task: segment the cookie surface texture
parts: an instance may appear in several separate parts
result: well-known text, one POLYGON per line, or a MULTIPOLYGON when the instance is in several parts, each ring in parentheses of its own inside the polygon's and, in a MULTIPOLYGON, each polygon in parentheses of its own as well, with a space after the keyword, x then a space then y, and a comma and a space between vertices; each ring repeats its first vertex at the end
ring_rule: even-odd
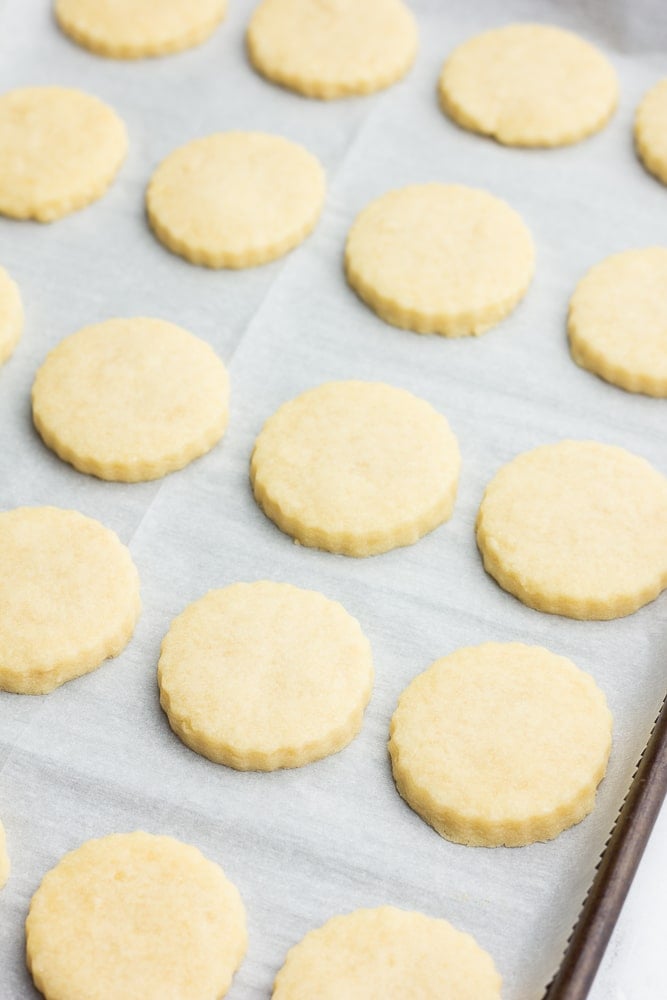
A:
POLYGON ((384 1000, 401 997, 410 1000, 500 1000, 501 980, 488 953, 481 949, 470 935, 458 931, 447 921, 387 906, 374 909, 363 909, 332 918, 322 926, 310 932, 290 950, 274 984, 273 1000, 300 1000, 307 997, 323 1000, 384 1000))
POLYGON ((639 156, 647 170, 661 181, 667 185, 667 130, 664 125, 667 118, 667 77, 652 87, 644 96, 637 110, 634 131, 636 148, 639 156))
POLYGON ((532 237, 519 215, 503 201, 481 190, 461 186, 430 183, 392 191, 371 202, 357 217, 349 233, 344 254, 348 282, 357 293, 385 322, 418 332, 457 336, 482 333, 507 316, 525 294, 534 271, 534 251, 532 237))
POLYGON ((405 390, 379 383, 353 381, 328 383, 305 392, 281 406, 265 424, 254 446, 250 471, 255 498, 271 521, 301 544, 353 556, 367 556, 412 543, 450 517, 455 501, 460 463, 458 444, 445 418, 425 402, 405 390))
POLYGON ((475 36, 458 47, 446 61, 439 82, 441 106, 455 122, 466 129, 492 137, 504 144, 515 146, 552 147, 577 142, 602 128, 614 112, 618 99, 618 84, 614 69, 602 53, 577 35, 553 26, 531 24, 514 24, 475 36))
POLYGON ((515 643, 488 643, 462 649, 441 659, 414 680, 402 694, 392 721, 389 747, 397 789, 410 806, 447 839, 470 846, 519 846, 552 838, 583 819, 594 808, 596 788, 605 773, 611 745, 611 717, 604 697, 591 678, 568 660, 542 648, 515 643))
POLYGON ((78 90, 59 87, 35 87, 15 90, 0 96, 0 147, 4 151, 0 163, 0 214, 20 219, 33 219, 43 222, 56 220, 100 198, 111 184, 125 158, 128 145, 125 125, 112 109, 97 98, 78 90))
POLYGON ((228 417, 229 381, 225 367, 209 345, 172 323, 151 318, 113 319, 83 329, 63 340, 49 355, 37 373, 32 390, 33 420, 46 444, 78 470, 104 479, 131 482, 154 479, 180 468, 211 449, 224 433, 228 417))
POLYGON ((212 592, 192 604, 175 620, 163 642, 158 670, 162 705, 176 734, 192 749, 214 761, 242 770, 267 770, 299 766, 343 749, 359 731, 372 688, 373 670, 371 648, 357 621, 338 603, 316 593, 285 584, 265 581, 237 584, 212 592))
POLYGON ((325 193, 325 175, 319 161, 303 147, 279 136, 256 132, 229 132, 215 134, 192 142, 172 152, 155 171, 147 189, 146 202, 149 221, 158 238, 167 248, 194 263, 214 268, 244 268, 267 262, 281 256, 299 244, 314 229, 322 209, 325 193))
POLYGON ((130 59, 167 54, 198 45, 210 36, 226 13, 227 0, 121 0, 56 0, 55 13, 61 28, 77 43, 100 55, 122 59, 130 59))
POLYGON ((27 964, 36 986, 48 1000, 71 1000, 84 997, 99 1000, 176 1000, 203 1000, 224 997, 246 951, 245 911, 239 893, 217 864, 205 858, 197 849, 169 837, 138 833, 112 835, 87 842, 67 855, 45 876, 32 899, 26 923, 27 964))
POLYGON ((621 448, 592 441, 565 441, 524 452, 501 469, 486 489, 477 517, 477 541, 487 571, 505 589, 529 606, 541 611, 582 619, 609 619, 628 615, 655 598, 667 584, 667 480, 645 460, 621 448))
POLYGON ((129 552, 114 533, 95 520, 75 511, 49 507, 24 507, 0 513, 0 557, 4 570, 0 578, 0 689, 17 693, 44 694, 73 678, 94 670, 106 659, 120 653, 130 639, 140 611, 139 578, 129 552))
POLYGON ((391 85, 405 75, 414 61, 418 44, 418 33, 414 16, 401 0, 306 0, 263 0, 252 15, 247 34, 249 59, 259 72, 272 81, 309 97, 327 99, 371 93, 391 85))
POLYGON ((24 319, 21 297, 17 286, 4 269, 0 266, 0 364, 7 360, 13 352, 22 334, 24 319))
POLYGON ((614 384, 632 392, 640 392, 657 397, 667 397, 667 246, 626 251, 607 258, 593 267, 579 283, 570 302, 568 330, 572 356, 578 364, 614 384))
POLYGON ((10 871, 10 863, 6 847, 6 837, 4 827, 0 821, 0 889, 6 884, 10 871))

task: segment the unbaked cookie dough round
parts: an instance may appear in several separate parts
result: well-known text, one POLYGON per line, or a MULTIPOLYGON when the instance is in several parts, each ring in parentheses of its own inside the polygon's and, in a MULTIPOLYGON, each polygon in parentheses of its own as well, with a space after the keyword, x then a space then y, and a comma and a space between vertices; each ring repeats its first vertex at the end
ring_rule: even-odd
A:
POLYGON ((593 441, 568 441, 542 446, 518 456, 498 472, 485 491, 477 519, 477 541, 487 571, 506 590, 534 609, 579 619, 610 619, 628 615, 655 598, 667 584, 667 479, 643 459, 619 447, 593 441))
POLYGON ((95 669, 106 659, 120 653, 131 637, 140 611, 139 578, 129 552, 114 533, 95 520, 75 511, 49 507, 23 507, 0 513, 0 563, 4 569, 0 576, 0 690, 29 694, 47 693, 65 682, 95 669))
POLYGON ((127 136, 124 124, 114 111, 99 99, 76 89, 49 86, 17 89, 0 96, 0 214, 20 219, 34 219, 41 222, 56 220, 100 198, 111 184, 125 158, 127 147, 127 136))
POLYGON ((252 453, 250 472, 255 498, 266 514, 280 529, 302 544, 352 556, 367 556, 412 543, 452 516, 460 465, 459 446, 445 418, 427 403, 402 389, 375 382, 346 381, 323 384, 282 405, 263 427, 252 453))
POLYGON ((533 24, 514 24, 475 36, 458 47, 446 61, 439 82, 439 93, 443 109, 462 127, 494 138, 501 143, 514 146, 553 147, 577 142, 602 128, 614 112, 618 99, 618 84, 614 68, 597 49, 575 34, 552 26, 533 24))
POLYGON ((571 349, 574 360, 580 365, 608 381, 629 391, 640 392, 657 397, 667 397, 667 246, 625 251, 607 258, 593 267, 579 283, 570 302, 568 328, 571 349))
POLYGON ((637 152, 647 170, 662 182, 667 184, 667 130, 664 125, 667 118, 667 77, 653 86, 644 96, 636 112, 634 133, 637 152))
POLYGON ((210 450, 223 434, 228 419, 229 381, 224 365, 209 345, 172 323, 152 318, 114 319, 87 327, 68 337, 52 350, 36 375, 32 391, 33 420, 45 443, 63 459, 79 470, 105 479, 132 482, 154 479, 176 470, 210 450))
POLYGON ((244 268, 264 263, 281 256, 301 243, 314 228, 321 212, 325 195, 325 174, 319 161, 303 147, 282 137, 258 132, 226 132, 196 140, 172 152, 157 168, 150 181, 146 196, 148 219, 158 238, 167 248, 194 263, 213 268, 244 268))
POLYGON ((0 889, 6 884, 10 871, 10 863, 6 848, 6 839, 4 827, 0 821, 0 889))
POLYGON ((22 334, 24 318, 20 294, 17 286, 4 269, 0 266, 0 364, 7 360, 13 352, 22 334))
POLYGON ((282 583, 264 582, 240 583, 212 592, 190 605, 172 624, 162 645, 158 669, 161 702, 173 730, 190 748, 212 760, 240 770, 272 770, 285 767, 297 767, 339 751, 358 734, 372 689, 373 671, 371 648, 357 621, 340 604, 320 594, 282 583))
POLYGON ((428 183, 392 191, 371 202, 356 218, 347 238, 345 264, 348 281, 357 294, 386 322, 418 332, 457 336, 482 333, 507 316, 525 294, 534 271, 534 249, 531 235, 519 215, 505 202, 481 190, 455 185, 428 183))
POLYGON ((327 99, 366 94, 388 87, 406 74, 414 61, 418 44, 418 32, 414 17, 402 0, 311 0, 263 0, 252 15, 247 34, 247 43, 250 60, 259 72, 272 81, 309 97, 327 99))
POLYGON ((63 31, 79 44, 100 55, 121 59, 134 59, 149 56, 157 56, 183 50, 200 44, 211 35, 226 13, 227 0, 120 0, 55 0, 55 15, 63 31))
POLYGON ((489 954, 479 947, 471 935, 458 931, 447 921, 387 906, 374 909, 362 909, 332 918, 322 926, 310 932, 288 952, 285 962, 275 979, 272 1000, 301 1000, 306 997, 321 1000, 388 1000, 392 998, 438 998, 450 1000, 500 1000, 501 979, 489 954))
POLYGON ((439 660, 413 680, 401 696, 391 723, 389 747, 397 789, 406 802, 446 839, 472 846, 519 846, 553 838, 588 815, 594 807, 597 786, 604 776, 611 747, 612 720, 604 696, 592 679, 567 659, 536 646, 493 642, 461 649, 439 660))
POLYGON ((47 1000, 92 997, 102 1000, 164 1000, 168 997, 189 1000, 224 997, 244 956, 247 945, 244 908, 239 893, 218 865, 206 859, 197 849, 169 837, 137 832, 112 835, 89 841, 63 857, 46 875, 32 898, 26 924, 26 960, 36 986, 47 1000))

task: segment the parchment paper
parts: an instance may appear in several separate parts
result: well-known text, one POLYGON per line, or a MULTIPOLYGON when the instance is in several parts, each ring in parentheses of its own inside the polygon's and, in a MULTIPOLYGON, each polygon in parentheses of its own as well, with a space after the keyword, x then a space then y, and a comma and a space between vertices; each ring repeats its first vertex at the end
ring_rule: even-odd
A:
POLYGON ((24 963, 23 919, 39 879, 65 852, 90 837, 143 827, 194 843, 223 866, 242 892, 249 916, 250 950, 229 994, 234 1000, 265 999, 286 952, 305 932, 338 912, 387 903, 446 917, 489 949, 504 977, 506 1000, 537 999, 555 967, 665 689, 667 596, 626 619, 595 624, 535 613, 504 592, 484 573, 474 540, 474 518, 484 487, 499 467, 521 451, 570 436, 625 445, 667 473, 665 402, 625 393, 574 366, 566 346, 565 321, 568 298, 586 268, 614 251, 667 242, 667 191, 645 173, 633 154, 632 113, 643 92, 665 72, 667 8, 659 3, 414 0, 422 41, 417 63, 407 80, 377 96, 329 103, 305 100, 260 80, 244 60, 243 31, 253 4, 231 0, 229 18, 206 45, 182 55, 127 64, 98 58, 69 43, 52 22, 48 0, 5 0, 0 9, 0 89, 50 83, 80 86, 110 102, 127 122, 132 145, 120 177, 103 201, 50 226, 0 220, 0 261, 20 284, 27 313, 24 339, 0 373, 0 507, 47 503, 77 508, 113 527, 130 547, 142 577, 144 610, 133 641, 118 659, 42 698, 0 694, 0 809, 14 869, 0 900, 0 998, 35 997, 24 963), (597 678, 615 715, 614 749, 593 816, 555 841, 520 849, 469 849, 444 842, 401 801, 393 786, 386 750, 389 720, 401 690, 434 659, 464 645, 491 639, 535 642, 567 655, 597 678), (377 681, 361 736, 339 755, 295 771, 248 775, 214 765, 185 748, 171 732, 157 702, 156 667, 160 642, 173 616, 210 588, 257 577, 289 581, 336 597, 360 620, 374 647, 377 681), (464 466, 453 520, 410 548, 359 561, 297 547, 259 512, 246 478, 250 449, 263 422, 284 400, 324 380, 351 377, 388 381, 419 394, 445 413, 460 441, 464 466), (34 372, 49 349, 80 326, 115 315, 168 317, 208 340, 231 367, 233 402, 230 430, 213 453, 159 483, 126 486, 101 482, 77 473, 46 450, 30 425, 29 392, 34 372), (395 186, 432 179, 482 186, 505 198, 522 214, 535 236, 538 259, 534 284, 513 317, 478 339, 447 340, 399 331, 380 322, 346 287, 341 266, 345 234, 355 215, 369 200, 395 186), (143 214, 143 187, 162 156, 189 139, 227 128, 263 128, 302 142, 324 161, 330 182, 326 209, 315 235, 283 261, 245 272, 209 272, 170 255, 149 233, 143 214), (550 151, 511 150, 459 130, 439 112, 434 89, 442 61, 453 46, 474 32, 517 19, 552 22, 578 30, 605 49, 619 72, 621 107, 604 132, 576 146, 550 151))

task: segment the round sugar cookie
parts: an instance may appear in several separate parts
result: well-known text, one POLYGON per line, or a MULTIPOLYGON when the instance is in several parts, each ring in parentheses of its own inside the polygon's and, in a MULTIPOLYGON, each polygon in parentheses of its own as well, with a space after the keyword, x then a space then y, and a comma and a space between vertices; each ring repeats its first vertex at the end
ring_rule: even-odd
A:
POLYGON ((368 556, 413 543, 452 516, 461 459, 457 442, 445 418, 424 401, 404 390, 380 383, 347 381, 323 384, 282 405, 265 424, 256 441, 251 460, 250 475, 256 500, 273 523, 301 544, 353 556, 368 556))
POLYGON ((87 327, 64 339, 51 353, 38 371, 32 389, 33 422, 46 444, 62 458, 80 471, 105 479, 133 482, 157 478, 182 467, 210 450, 223 434, 228 418, 229 384, 226 369, 209 345, 172 323, 152 318, 114 319, 87 327))
POLYGON ((414 61, 418 44, 417 22, 402 0, 310 0, 263 0, 253 14, 247 32, 247 46, 251 62, 260 73, 272 81, 309 97, 327 99, 366 94, 388 87, 406 74, 414 61))
POLYGON ((608 381, 629 391, 640 392, 657 397, 667 397, 667 246, 625 251, 607 258, 590 269, 578 285, 570 302, 568 332, 573 359, 580 365, 608 381))
POLYGON ((6 839, 4 827, 0 821, 0 889, 5 885, 10 873, 10 863, 6 848, 6 839))
POLYGON ((41 222, 56 220, 100 198, 111 184, 125 158, 127 147, 127 136, 124 124, 114 111, 99 99, 76 89, 48 86, 17 89, 0 96, 0 148, 3 152, 0 158, 0 213, 18 219, 34 219, 41 222))
POLYGON ((444 64, 439 83, 441 106, 455 122, 466 129, 490 136, 507 146, 553 147, 577 142, 602 128, 614 112, 618 99, 618 84, 614 68, 597 49, 575 34, 552 26, 533 24, 514 24, 477 35, 456 48, 444 64))
POLYGON ((56 0, 55 7, 56 18, 64 32, 79 44, 100 55, 120 59, 134 59, 149 56, 157 56, 179 51, 198 45, 211 35, 226 13, 227 0, 119 0, 56 0))
POLYGON ((413 680, 401 696, 391 723, 389 748, 397 789, 406 802, 445 839, 472 846, 519 846, 553 838, 588 815, 594 807, 596 790, 605 773, 611 746, 612 721, 604 696, 592 679, 569 660, 536 646, 493 642, 461 649, 439 660, 413 680))
POLYGON ((44 694, 71 679, 96 669, 104 660, 120 653, 131 637, 141 608, 138 575, 129 552, 114 533, 95 520, 75 511, 49 507, 23 507, 0 513, 0 629, 0 690, 29 694, 44 694))
POLYGON ((282 583, 263 581, 237 584, 212 592, 190 605, 172 624, 163 642, 158 669, 161 704, 175 733, 192 749, 216 762, 242 770, 273 770, 284 767, 297 767, 339 751, 358 734, 372 689, 373 671, 371 648, 357 621, 339 604, 317 593, 282 583))
POLYGON ((505 202, 481 190, 455 185, 428 183, 392 191, 371 202, 357 217, 348 235, 345 253, 345 265, 348 281, 357 294, 387 323, 418 332, 457 336, 482 333, 507 316, 525 294, 534 271, 534 249, 531 235, 519 215, 505 202))
POLYGON ((634 132, 636 149, 646 169, 663 183, 667 184, 667 92, 667 77, 653 86, 644 96, 636 112, 634 132))
POLYGON ((66 855, 47 873, 32 898, 26 924, 27 965, 36 986, 47 1000, 94 998, 98 1000, 200 1000, 224 997, 247 949, 245 911, 239 893, 217 864, 206 859, 197 849, 169 837, 137 832, 90 840, 66 855))
POLYGON ((480 948, 470 935, 458 931, 446 921, 389 906, 373 909, 361 909, 348 914, 336 916, 308 934, 289 951, 274 984, 272 1000, 302 1000, 307 997, 322 1000, 387 1000, 398 997, 408 1000, 500 1000, 501 979, 489 954, 480 948))
POLYGON ((17 286, 4 269, 0 266, 0 364, 7 360, 13 352, 22 334, 24 318, 20 294, 17 286))
POLYGON ((170 250, 196 264, 214 268, 245 268, 273 260, 297 246, 315 227, 323 206, 325 194, 325 175, 319 161, 303 147, 279 136, 256 132, 226 132, 196 140, 172 152, 156 169, 147 188, 146 202, 149 221, 159 240, 170 250))
POLYGON ((641 458, 621 448, 592 441, 565 441, 524 452, 501 469, 487 487, 477 517, 477 542, 487 571, 504 589, 537 610, 579 619, 610 619, 628 615, 655 598, 667 584, 667 479, 641 458))

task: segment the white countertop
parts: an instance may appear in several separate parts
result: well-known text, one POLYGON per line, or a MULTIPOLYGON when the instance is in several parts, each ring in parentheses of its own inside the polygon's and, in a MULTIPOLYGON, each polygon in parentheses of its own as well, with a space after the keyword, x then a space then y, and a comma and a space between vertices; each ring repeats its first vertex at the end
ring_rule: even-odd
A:
POLYGON ((616 927, 590 995, 590 1000, 663 1000, 667 995, 667 974, 665 970, 665 943, 667 939, 667 900, 665 892, 667 885, 667 803, 659 817, 616 927))

